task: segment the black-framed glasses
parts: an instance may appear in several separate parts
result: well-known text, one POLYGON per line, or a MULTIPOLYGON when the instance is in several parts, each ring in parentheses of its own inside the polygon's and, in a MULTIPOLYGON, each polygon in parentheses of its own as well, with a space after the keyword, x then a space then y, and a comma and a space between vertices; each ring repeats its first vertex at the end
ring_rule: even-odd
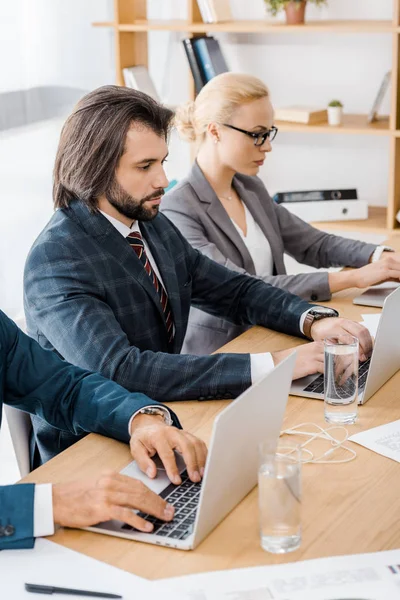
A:
POLYGON ((224 123, 223 125, 234 130, 238 131, 251 137, 254 139, 254 145, 258 147, 262 146, 267 139, 271 142, 274 140, 278 132, 278 128, 274 126, 268 130, 260 133, 256 132, 250 132, 234 126, 229 124, 224 123))

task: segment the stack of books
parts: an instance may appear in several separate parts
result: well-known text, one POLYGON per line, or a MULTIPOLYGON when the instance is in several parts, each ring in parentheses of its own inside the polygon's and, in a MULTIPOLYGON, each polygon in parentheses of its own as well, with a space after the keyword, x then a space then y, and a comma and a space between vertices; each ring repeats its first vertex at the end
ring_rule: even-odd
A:
POLYGON ((229 70, 221 50, 218 40, 211 36, 204 36, 195 38, 187 38, 183 40, 184 47, 195 84, 196 93, 198 93, 207 82, 217 75, 229 70))
POLYGON ((275 109, 275 120, 305 124, 310 125, 327 122, 328 118, 327 110, 325 109, 302 106, 291 106, 289 107, 284 107, 275 109))
POLYGON ((205 23, 213 23, 231 21, 232 17, 230 4, 230 0, 197 0, 197 1, 202 18, 205 23))

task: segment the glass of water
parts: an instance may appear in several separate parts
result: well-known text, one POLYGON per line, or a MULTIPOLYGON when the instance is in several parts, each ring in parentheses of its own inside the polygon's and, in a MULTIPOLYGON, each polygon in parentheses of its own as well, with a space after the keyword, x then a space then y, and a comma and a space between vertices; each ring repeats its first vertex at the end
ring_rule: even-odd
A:
POLYGON ((358 408, 358 377, 359 355, 359 344, 358 339, 350 335, 343 335, 338 337, 327 338, 324 342, 324 359, 325 363, 324 382, 324 404, 325 420, 329 423, 342 425, 349 424, 354 424, 357 418, 358 408))
POLYGON ((300 450, 298 446, 280 439, 277 446, 272 448, 270 443, 261 443, 260 448, 258 480, 261 545, 264 550, 274 553, 285 553, 293 551, 299 548, 301 541, 301 471, 300 450))

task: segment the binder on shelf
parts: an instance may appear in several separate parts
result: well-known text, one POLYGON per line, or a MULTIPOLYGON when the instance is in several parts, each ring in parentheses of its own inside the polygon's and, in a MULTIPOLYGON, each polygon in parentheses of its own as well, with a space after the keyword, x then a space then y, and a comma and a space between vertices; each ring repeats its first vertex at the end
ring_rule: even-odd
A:
POLYGON ((371 123, 377 120, 377 116, 378 112, 391 80, 391 71, 388 71, 385 75, 382 82, 367 119, 367 123, 371 123))
POLYGON ((195 84, 195 89, 196 93, 199 93, 203 86, 203 80, 198 63, 196 57, 192 43, 193 39, 189 38, 185 38, 183 41, 183 44, 195 84))
POLYGON ((279 192, 274 195, 273 199, 277 204, 285 203, 328 201, 349 200, 357 200, 358 196, 357 189, 350 189, 319 190, 287 192, 279 192))
POLYGON ((295 122, 303 124, 310 124, 308 125, 327 122, 327 116, 328 118, 327 110, 319 108, 303 106, 291 106, 289 107, 276 108, 275 113, 275 119, 279 121, 295 122))
POLYGON ((338 200, 333 202, 330 200, 321 200, 313 202, 287 202, 280 205, 285 208, 298 217, 307 222, 322 222, 360 220, 368 218, 368 202, 361 200, 338 200))
POLYGON ((147 67, 143 65, 134 66, 123 68, 123 74, 125 86, 145 93, 152 97, 155 101, 160 101, 159 97, 153 82, 148 71, 147 67))
POLYGON ((197 0, 197 1, 202 18, 205 23, 214 23, 230 21, 232 20, 232 13, 231 11, 230 0, 197 0))
POLYGON ((201 74, 202 80, 204 85, 214 77, 229 70, 221 50, 218 40, 211 36, 194 38, 192 41, 194 51, 201 74))
POLYGON ((208 1, 209 0, 197 0, 197 2, 201 15, 202 19, 204 23, 212 23, 213 21, 213 14, 212 14, 210 5, 208 1))
POLYGON ((175 106, 163 102, 159 96, 152 79, 146 66, 142 65, 137 65, 135 66, 123 68, 123 74, 125 86, 145 93, 152 97, 153 99, 162 104, 171 110, 176 110, 175 106))

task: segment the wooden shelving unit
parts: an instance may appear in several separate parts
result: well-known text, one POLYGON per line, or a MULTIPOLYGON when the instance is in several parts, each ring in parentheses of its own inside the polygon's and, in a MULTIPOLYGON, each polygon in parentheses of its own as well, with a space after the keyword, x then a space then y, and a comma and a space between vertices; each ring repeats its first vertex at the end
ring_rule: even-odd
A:
POLYGON ((303 25, 288 25, 265 21, 237 20, 231 22, 211 24, 207 24, 182 20, 147 20, 143 19, 127 23, 102 22, 92 23, 97 27, 105 27, 116 26, 119 31, 142 32, 161 30, 179 31, 191 33, 204 33, 205 29, 209 32, 260 33, 288 33, 293 32, 300 33, 330 32, 343 33, 392 33, 394 28, 392 21, 347 21, 343 20, 337 21, 311 21, 303 25))
MULTIPOLYGON (((94 23, 93 26, 113 28, 115 33, 115 47, 117 83, 123 85, 122 69, 134 65, 148 65, 148 31, 180 31, 194 37, 208 33, 241 33, 276 34, 305 33, 311 35, 316 32, 367 34, 384 33, 392 36, 392 85, 391 112, 389 118, 383 118, 372 124, 367 124, 366 115, 345 115, 343 123, 340 127, 329 127, 326 123, 312 126, 279 122, 276 124, 281 131, 308 133, 385 136, 390 137, 389 193, 387 209, 370 208, 370 217, 367 221, 337 222, 337 228, 354 228, 372 231, 385 231, 400 228, 400 224, 396 220, 396 215, 400 208, 400 62, 400 0, 393 0, 393 21, 375 20, 368 21, 362 20, 320 21, 308 22, 304 25, 290 26, 262 20, 256 21, 245 20, 214 24, 203 24, 196 0, 187 0, 188 20, 147 20, 147 0, 114 0, 114 21, 108 22, 94 23)), ((191 81, 190 97, 195 98, 194 85, 191 81)))

